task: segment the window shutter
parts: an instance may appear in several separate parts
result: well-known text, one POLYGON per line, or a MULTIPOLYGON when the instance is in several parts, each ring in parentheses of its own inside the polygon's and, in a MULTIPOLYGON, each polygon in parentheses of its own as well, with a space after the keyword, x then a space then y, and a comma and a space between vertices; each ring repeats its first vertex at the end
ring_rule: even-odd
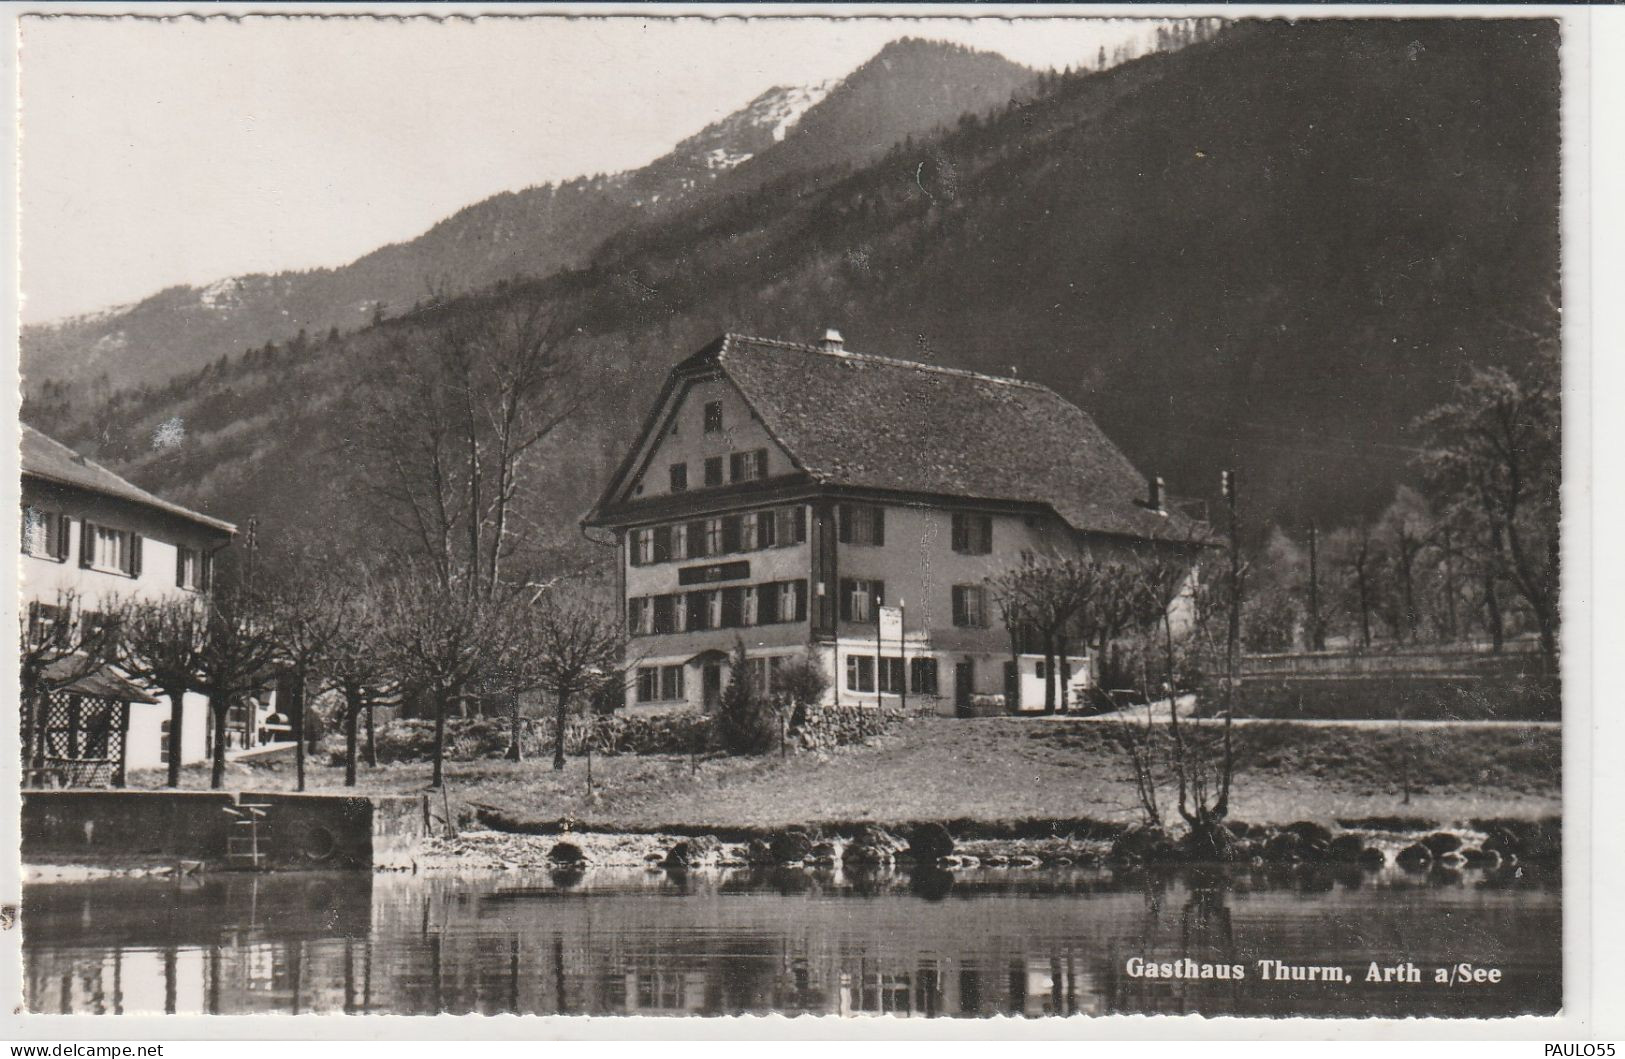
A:
POLYGON ((855 587, 851 579, 840 579, 839 586, 840 620, 845 621, 853 621, 853 612, 852 599, 855 587))
POLYGON ((175 583, 176 587, 186 587, 185 576, 185 562, 188 551, 186 548, 177 546, 176 551, 175 578, 175 583))
POLYGON ((199 588, 206 591, 212 587, 213 557, 209 552, 200 552, 200 565, 199 588))
POLYGON ((885 542, 885 533, 884 508, 876 506, 870 509, 872 511, 873 545, 878 546, 883 546, 885 542))
POLYGON ((966 626, 964 589, 960 586, 954 586, 951 591, 952 601, 952 624, 956 626, 966 626))
POLYGON ((992 527, 991 515, 982 515, 979 520, 981 536, 980 543, 980 553, 985 554, 991 553, 992 527))
POLYGON ((81 526, 80 566, 87 569, 93 565, 95 550, 95 526, 87 521, 83 521, 81 526))
POLYGON ((966 538, 966 519, 964 515, 956 512, 952 516, 952 549, 957 552, 964 552, 968 550, 966 538))
POLYGON ((143 544, 143 539, 139 534, 131 533, 129 538, 130 544, 130 553, 128 567, 129 576, 133 578, 139 578, 142 572, 143 544))
POLYGON ((52 557, 58 561, 66 561, 69 555, 70 531, 72 520, 70 516, 63 514, 57 517, 57 534, 55 542, 55 547, 52 557))
POLYGON ((852 509, 850 505, 841 504, 837 506, 837 539, 839 543, 847 544, 851 542, 851 529, 852 509))
POLYGON ((756 473, 756 478, 766 478, 768 471, 768 457, 767 448, 757 449, 754 455, 755 459, 756 473))

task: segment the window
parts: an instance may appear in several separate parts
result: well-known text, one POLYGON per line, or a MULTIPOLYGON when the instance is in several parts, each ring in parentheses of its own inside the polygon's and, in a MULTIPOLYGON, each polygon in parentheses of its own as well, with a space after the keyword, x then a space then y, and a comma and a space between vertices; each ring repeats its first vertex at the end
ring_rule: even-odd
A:
POLYGON ((688 485, 687 463, 675 463, 669 466, 670 484, 670 492, 675 493, 686 492, 688 485))
POLYGON ((873 692, 875 688, 875 660, 873 656, 859 655, 848 655, 846 661, 846 689, 855 692, 873 692))
POLYGON ((723 520, 719 518, 712 518, 703 521, 703 537, 705 552, 704 554, 709 556, 723 554, 726 550, 724 543, 723 520))
POLYGON ((66 516, 32 507, 24 507, 22 511, 22 549, 25 554, 61 561, 67 558, 68 528, 69 520, 66 516))
POLYGON ((654 531, 647 529, 632 530, 632 537, 630 553, 632 566, 646 565, 654 561, 654 531))
POLYGON ((661 595, 652 598, 651 617, 651 632, 658 634, 672 633, 679 631, 678 626, 679 609, 676 602, 678 597, 671 595, 661 595))
POLYGON ((719 628, 737 628, 744 625, 745 599, 745 589, 741 585, 720 590, 719 628))
POLYGON ((142 539, 138 534, 85 523, 82 531, 81 548, 81 566, 138 577, 141 573, 142 539))
POLYGON ((667 701, 673 701, 685 698, 684 669, 682 665, 670 665, 661 668, 661 698, 667 701))
POLYGON ((181 588, 199 591, 207 587, 207 578, 208 558, 200 550, 184 547, 178 547, 176 553, 176 585, 181 588))
POLYGON ((30 646, 39 647, 49 643, 57 643, 64 642, 68 634, 68 613, 61 607, 36 601, 29 604, 29 615, 28 638, 30 646))
POLYGON ((805 582, 799 580, 773 583, 757 587, 758 624, 770 624, 802 621, 806 619, 806 605, 805 582))
POLYGON ((764 511, 745 515, 744 533, 746 540, 759 549, 772 548, 775 542, 775 514, 771 511, 764 511))
POLYGON ((708 487, 721 486, 724 482, 724 460, 722 456, 707 457, 704 461, 704 484, 708 487))
POLYGON ((671 532, 669 558, 674 560, 688 557, 688 528, 686 524, 680 524, 669 527, 671 532))
POLYGON ((952 620, 954 625, 960 627, 987 627, 985 590, 980 586, 968 585, 958 585, 952 587, 952 620))
POLYGON ((954 551, 966 554, 989 554, 991 550, 992 523, 990 515, 959 512, 955 512, 952 517, 952 546, 954 551))
POLYGON ((685 598, 685 630, 690 631, 702 631, 714 627, 710 622, 710 609, 709 602, 711 593, 703 591, 686 593, 685 598))
POLYGON ((653 624, 653 600, 648 597, 633 597, 628 600, 628 630, 630 635, 645 635, 658 631, 653 624))
POLYGON ((904 690, 904 666, 903 659, 899 657, 882 657, 880 661, 879 676, 879 689, 882 693, 891 694, 902 694, 904 690))
POLYGON ((774 545, 782 547, 806 542, 805 509, 802 505, 778 509, 774 513, 774 545))
POLYGON ((707 541, 706 522, 702 520, 694 522, 687 523, 685 527, 685 534, 687 546, 684 551, 685 557, 690 559, 706 557, 709 553, 706 549, 707 541))
POLYGON ((761 603, 764 595, 768 593, 769 586, 747 586, 742 589, 742 602, 741 625, 746 626, 752 626, 762 624, 761 613, 761 603))
POLYGON ((840 504, 838 508, 838 539, 840 543, 870 546, 882 546, 884 542, 884 512, 882 508, 870 505, 854 504, 840 504))
POLYGON ((725 516, 720 520, 721 534, 720 546, 723 553, 733 553, 743 550, 742 520, 740 516, 725 516))
POLYGON ((767 450, 763 448, 748 452, 740 452, 732 453, 729 458, 730 480, 736 483, 764 478, 767 474, 767 450))
POLYGON ((884 581, 861 579, 841 579, 840 584, 840 604, 841 620, 860 623, 867 623, 876 620, 875 607, 884 601, 884 581))
POLYGON ((937 664, 935 658, 915 658, 909 660, 911 690, 917 694, 938 695, 937 664))
POLYGON ((637 701, 642 702, 660 701, 660 672, 658 667, 639 667, 637 671, 637 701))
POLYGON ((723 430, 723 409, 721 401, 711 401, 704 404, 704 433, 715 433, 723 430))

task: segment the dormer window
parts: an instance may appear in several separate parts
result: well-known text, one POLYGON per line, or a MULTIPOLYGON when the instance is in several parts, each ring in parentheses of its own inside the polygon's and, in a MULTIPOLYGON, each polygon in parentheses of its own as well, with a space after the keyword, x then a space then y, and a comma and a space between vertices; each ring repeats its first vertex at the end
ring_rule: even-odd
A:
POLYGON ((723 410, 721 401, 711 401, 704 404, 704 433, 711 433, 721 432, 723 428, 723 410))

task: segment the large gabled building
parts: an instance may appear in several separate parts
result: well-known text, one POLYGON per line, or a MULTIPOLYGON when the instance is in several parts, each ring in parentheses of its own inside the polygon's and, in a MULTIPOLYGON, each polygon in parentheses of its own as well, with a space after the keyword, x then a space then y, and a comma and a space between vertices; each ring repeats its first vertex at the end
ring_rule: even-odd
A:
POLYGON ((804 344, 726 334, 673 368, 638 437, 584 523, 613 531, 619 544, 628 632, 629 703, 711 707, 725 685, 729 653, 740 640, 765 682, 785 659, 808 653, 822 664, 831 685, 825 702, 870 705, 907 696, 955 713, 999 703, 1042 705, 1045 676, 1067 689, 1087 679, 1086 658, 1070 658, 1060 673, 1044 674, 1041 655, 1011 656, 1011 642, 986 583, 1030 553, 1062 553, 1084 546, 1097 554, 1192 539, 1193 523, 1162 505, 1155 485, 1140 474, 1082 410, 1037 383, 846 351, 838 333, 804 344))

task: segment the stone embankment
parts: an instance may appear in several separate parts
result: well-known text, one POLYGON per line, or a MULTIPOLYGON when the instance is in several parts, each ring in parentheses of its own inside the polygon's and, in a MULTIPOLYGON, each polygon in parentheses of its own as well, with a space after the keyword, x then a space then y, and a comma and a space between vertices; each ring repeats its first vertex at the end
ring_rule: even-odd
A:
MULTIPOLYGON (((476 830, 429 840, 418 863, 424 870, 582 870, 590 866, 678 871, 765 866, 860 870, 925 865, 948 869, 1192 864, 1213 862, 1212 842, 1201 844, 1151 828, 1098 827, 1044 836, 955 835, 944 823, 925 823, 892 830, 871 823, 840 829, 792 828, 745 837, 561 830, 544 834, 536 825, 522 831, 476 830)), ((1278 828, 1230 822, 1220 843, 1225 862, 1258 866, 1325 865, 1377 870, 1392 866, 1411 872, 1558 863, 1561 855, 1559 821, 1475 820, 1458 827, 1417 827, 1415 821, 1351 821, 1337 829, 1306 820, 1278 828)))

